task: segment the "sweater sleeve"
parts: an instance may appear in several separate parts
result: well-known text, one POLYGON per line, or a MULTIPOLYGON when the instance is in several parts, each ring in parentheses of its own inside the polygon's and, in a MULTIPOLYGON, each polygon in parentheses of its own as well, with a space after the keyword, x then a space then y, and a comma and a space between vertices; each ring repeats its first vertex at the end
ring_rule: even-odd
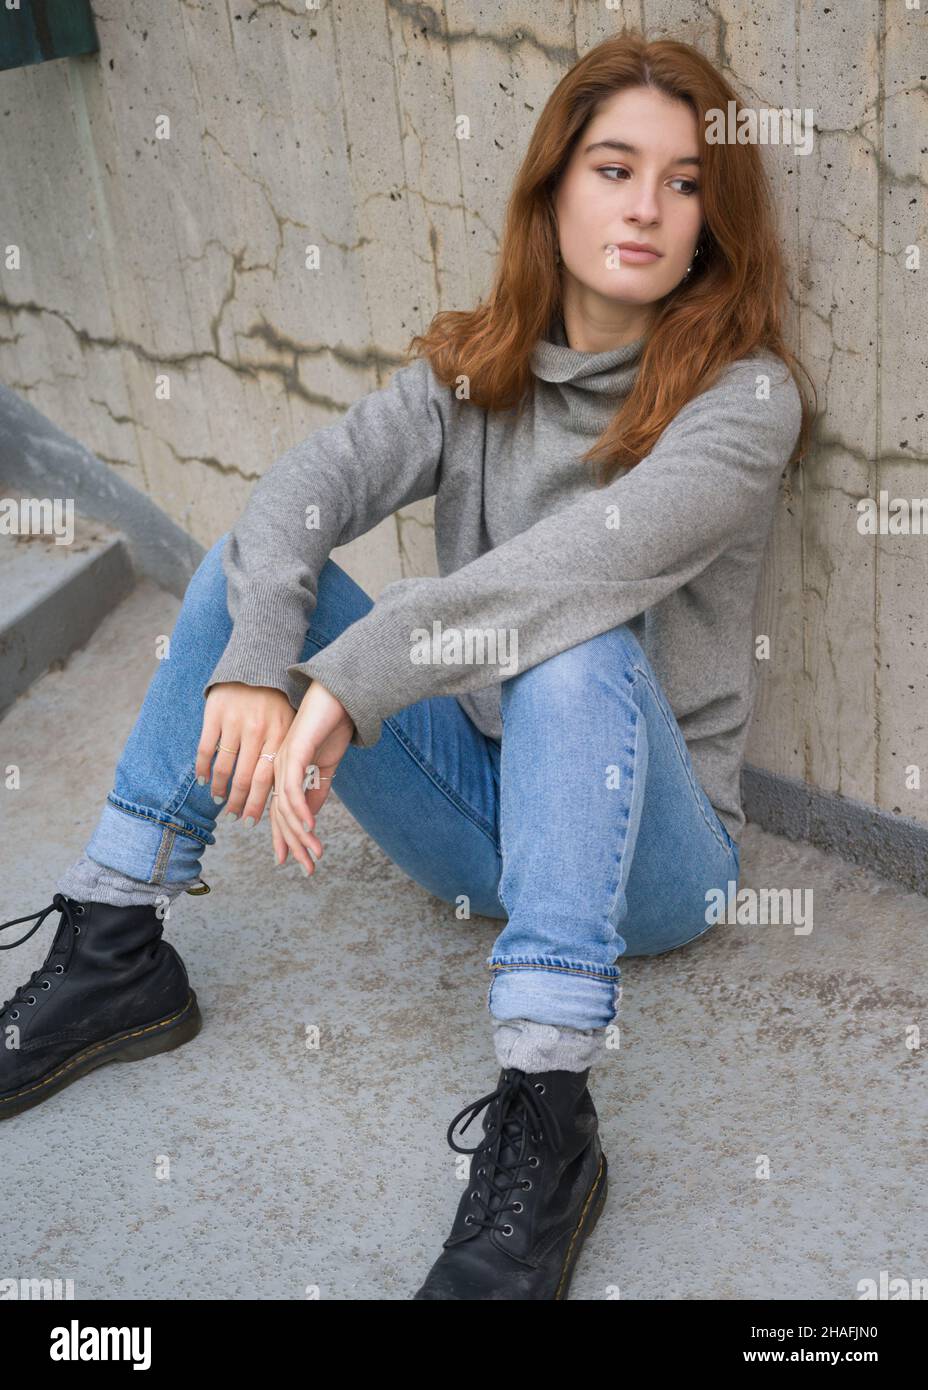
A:
POLYGON ((716 384, 684 406, 645 458, 605 487, 594 487, 569 505, 446 576, 403 579, 386 586, 372 609, 312 658, 289 669, 294 678, 318 681, 342 702, 356 725, 352 744, 369 747, 379 741, 383 719, 418 700, 439 695, 457 695, 492 685, 633 618, 700 574, 726 551, 767 533, 783 470, 794 448, 801 422, 801 396, 779 357, 744 358, 726 368, 716 384), (436 661, 433 624, 446 644, 456 636, 479 639, 436 661))
POLYGON ((202 694, 221 681, 279 688, 297 708, 305 692, 307 683, 293 677, 288 668, 301 656, 317 596, 318 577, 332 549, 354 540, 401 507, 436 493, 443 442, 443 425, 439 401, 444 388, 437 381, 426 358, 418 358, 395 371, 388 385, 357 400, 338 423, 320 429, 282 454, 253 487, 245 509, 231 531, 222 555, 233 632, 202 694))

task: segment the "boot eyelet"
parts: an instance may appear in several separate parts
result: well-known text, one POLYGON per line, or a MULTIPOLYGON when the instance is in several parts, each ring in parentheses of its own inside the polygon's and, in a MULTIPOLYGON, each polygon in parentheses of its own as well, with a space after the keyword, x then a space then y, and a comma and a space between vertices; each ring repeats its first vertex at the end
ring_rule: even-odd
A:
POLYGON ((528 1159, 530 1166, 536 1167, 539 1166, 541 1160, 538 1156, 533 1155, 528 1159))
POLYGON ((500 1234, 508 1238, 513 1234, 513 1229, 512 1225, 508 1224, 500 1230, 500 1234))
POLYGON ((32 995, 27 998, 26 1003, 33 1005, 36 1003, 36 996, 32 995))
POLYGON ((51 988, 51 982, 46 980, 42 982, 41 986, 45 991, 51 988))
POLYGON ((472 1224, 472 1217, 469 1213, 464 1219, 464 1224, 467 1225, 472 1224))
POLYGON ((78 925, 74 925, 73 929, 75 936, 80 935, 81 931, 81 927, 78 925))
POLYGON ((524 1179, 521 1184, 523 1190, 527 1191, 531 1189, 533 1185, 531 1179, 524 1179))
POLYGON ((11 1013, 11 1018, 15 1020, 20 1017, 19 1011, 17 1010, 11 1013))
POLYGON ((482 1176, 484 1174, 484 1170, 482 1167, 477 1169, 477 1174, 478 1176, 482 1176))
POLYGON ((55 968, 55 973, 59 975, 64 974, 64 966, 59 963, 55 968))
POLYGON ((539 1093, 544 1094, 546 1090, 546 1087, 544 1083, 534 1083, 534 1087, 539 1093))
POLYGON ((513 1210, 518 1213, 522 1212, 524 1208, 522 1202, 518 1202, 513 1204, 513 1210))
POLYGON ((83 916, 85 912, 85 908, 81 905, 77 904, 73 909, 74 914, 79 916, 83 916))
POLYGON ((473 1190, 471 1194, 471 1200, 477 1200, 479 1194, 477 1190, 473 1190))

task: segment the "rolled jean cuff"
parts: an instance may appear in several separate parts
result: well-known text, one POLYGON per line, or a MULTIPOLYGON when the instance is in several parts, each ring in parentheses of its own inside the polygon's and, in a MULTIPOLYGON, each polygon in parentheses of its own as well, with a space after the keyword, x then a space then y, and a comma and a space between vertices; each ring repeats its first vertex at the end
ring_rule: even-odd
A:
POLYGON ((488 990, 487 1007, 494 1018, 506 1020, 518 1018, 583 1030, 606 1027, 616 1018, 620 972, 619 967, 555 957, 515 956, 490 956, 487 961, 493 977, 488 990))
POLYGON ((186 883, 199 878, 203 851, 207 842, 150 809, 117 805, 111 795, 106 802, 96 827, 84 851, 94 860, 127 876, 148 883, 186 883))

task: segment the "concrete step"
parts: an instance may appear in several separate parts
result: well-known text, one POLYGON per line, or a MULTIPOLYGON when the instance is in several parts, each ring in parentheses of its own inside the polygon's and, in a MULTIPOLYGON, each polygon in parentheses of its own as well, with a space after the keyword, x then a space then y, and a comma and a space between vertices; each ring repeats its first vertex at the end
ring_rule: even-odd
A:
MULTIPOLYGON (((71 653, 87 643, 101 622, 132 590, 137 580, 122 535, 101 523, 76 514, 72 526, 53 531, 51 523, 33 523, 32 534, 0 534, 0 718, 42 674, 67 660, 71 653)), ((0 484, 0 498, 20 500, 18 489, 0 484)), ((16 524, 26 525, 20 516, 16 524)))

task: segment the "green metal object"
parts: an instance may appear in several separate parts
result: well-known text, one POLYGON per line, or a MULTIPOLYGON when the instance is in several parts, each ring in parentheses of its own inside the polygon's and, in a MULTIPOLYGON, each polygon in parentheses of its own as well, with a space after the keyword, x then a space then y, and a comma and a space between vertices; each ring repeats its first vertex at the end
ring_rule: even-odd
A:
POLYGON ((12 69, 55 59, 100 51, 89 0, 19 0, 19 8, 7 8, 8 0, 0 0, 0 70, 12 69))

